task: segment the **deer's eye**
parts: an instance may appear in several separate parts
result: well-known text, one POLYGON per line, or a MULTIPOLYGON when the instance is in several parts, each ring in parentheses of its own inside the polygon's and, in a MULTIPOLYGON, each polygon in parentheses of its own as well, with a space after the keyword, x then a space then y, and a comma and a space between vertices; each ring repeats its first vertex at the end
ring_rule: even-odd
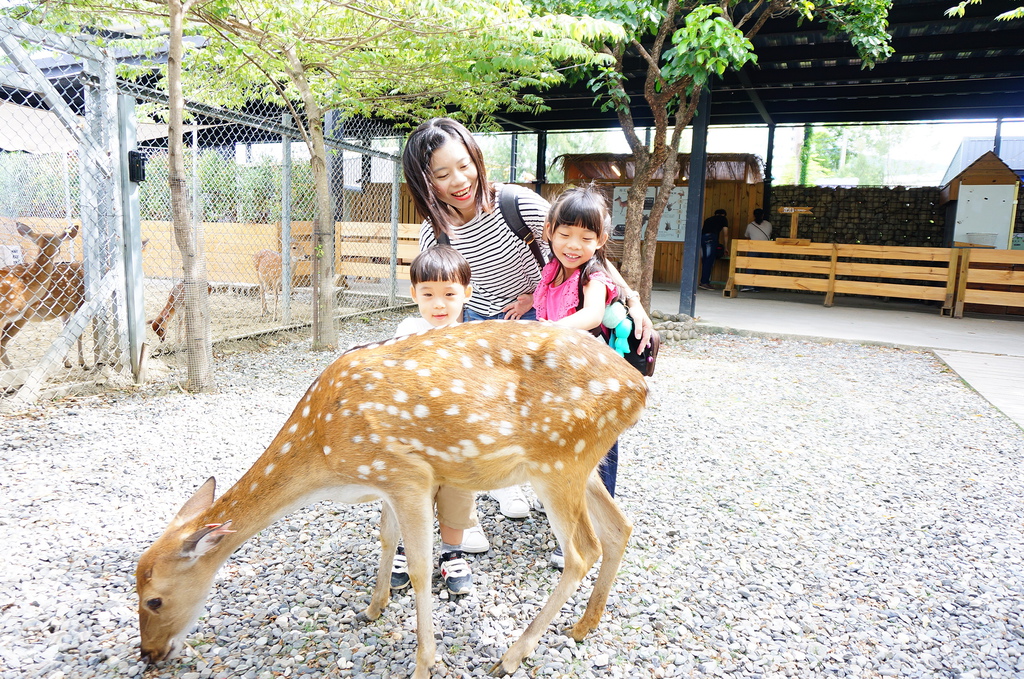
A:
POLYGON ((151 598, 145 602, 146 606, 152 611, 156 611, 160 609, 162 605, 162 598, 151 598))

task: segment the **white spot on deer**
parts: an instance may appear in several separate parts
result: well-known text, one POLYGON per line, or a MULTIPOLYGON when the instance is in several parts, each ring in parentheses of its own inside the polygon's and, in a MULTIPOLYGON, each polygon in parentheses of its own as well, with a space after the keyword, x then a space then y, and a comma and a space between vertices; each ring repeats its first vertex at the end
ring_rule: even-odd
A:
POLYGON ((552 370, 556 370, 559 366, 558 358, 554 352, 548 352, 545 356, 544 363, 546 367, 552 370))
POLYGON ((371 472, 369 465, 360 465, 357 469, 358 476, 362 479, 366 479, 371 472))
POLYGON ((358 380, 362 378, 362 374, 357 372, 351 375, 352 379, 354 380, 358 380))
POLYGON ((554 464, 554 469, 560 471, 565 467, 564 461, 560 460, 556 460, 554 464))
POLYGON ((496 395, 496 389, 494 385, 489 383, 484 385, 481 389, 480 396, 481 398, 490 399, 494 398, 496 395))
POLYGON ((358 444, 362 443, 364 439, 362 435, 356 435, 352 437, 352 441, 353 443, 358 444))
POLYGON ((473 365, 471 359, 467 356, 463 355, 460 359, 461 365, 466 369, 472 369, 473 365))
POLYGON ((613 408, 613 409, 609 410, 606 414, 610 422, 617 421, 619 415, 618 410, 613 408))
POLYGON ((446 349, 442 347, 437 350, 437 355, 441 358, 445 359, 451 356, 451 352, 446 349))
POLYGON ((386 463, 382 460, 373 460, 371 467, 376 471, 382 471, 386 469, 386 463))
POLYGON ((408 401, 408 393, 402 390, 399 390, 394 393, 394 397, 395 402, 403 403, 408 401))
POLYGON ((475 443, 470 439, 458 441, 461 448, 460 452, 463 457, 475 457, 479 456, 480 452, 475 443))
POLYGON ((267 477, 268 476, 272 473, 275 468, 276 464, 270 463, 265 468, 264 473, 267 477))
POLYGON ((511 363, 514 358, 513 352, 510 349, 504 348, 500 350, 500 356, 502 360, 506 363, 511 363))
POLYGON ((563 409, 559 412, 561 412, 561 418, 562 422, 568 422, 570 419, 571 415, 569 411, 565 409, 563 409))
POLYGON ((551 467, 548 463, 544 463, 540 465, 540 471, 545 474, 549 474, 551 471, 551 467))
POLYGON ((505 393, 508 400, 513 403, 516 402, 516 392, 518 384, 511 381, 507 383, 505 393))
POLYGON ((523 369, 529 371, 533 370, 533 360, 532 356, 528 355, 524 355, 522 358, 523 369))
POLYGON ((529 417, 530 409, 528 406, 524 405, 520 407, 520 417, 525 419, 529 417))
POLYGON ((386 367, 393 367, 397 366, 397 361, 394 359, 386 359, 381 363, 386 367))
POLYGON ((573 416, 579 420, 584 420, 587 416, 585 411, 579 408, 573 408, 573 416))
POLYGON ((583 395, 583 391, 581 387, 577 386, 573 386, 570 391, 569 398, 574 401, 581 399, 583 395))
POLYGON ((512 423, 507 421, 502 421, 498 423, 498 433, 505 436, 511 435, 514 431, 514 427, 512 423))
POLYGON ((560 437, 560 432, 552 430, 550 434, 549 435, 549 440, 553 442, 557 441, 560 437))
POLYGON ((452 381, 451 392, 457 394, 466 394, 465 384, 463 380, 456 379, 452 381))
POLYGON ((329 412, 327 412, 324 416, 324 420, 330 422, 333 418, 333 413, 329 412))
POLYGON ((403 367, 408 370, 415 370, 419 365, 418 361, 412 359, 408 359, 403 362, 403 367))
POLYGON ((370 391, 374 390, 377 386, 377 383, 368 382, 364 384, 364 390, 366 391, 370 391))
POLYGON ((333 449, 329 446, 323 446, 323 452, 325 456, 327 456, 331 454, 332 450, 333 449))
POLYGON ((450 415, 452 416, 460 414, 460 406, 452 404, 444 411, 446 415, 450 415))
POLYGON ((410 420, 412 419, 412 415, 406 410, 402 410, 400 414, 401 419, 406 420, 410 420))
POLYGON ((607 381, 607 386, 608 390, 612 392, 616 392, 620 391, 621 387, 621 383, 617 379, 613 378, 609 378, 607 381))
POLYGON ((385 377, 384 376, 381 372, 375 371, 370 375, 375 379, 380 380, 381 380, 385 377))
POLYGON ((605 392, 606 387, 605 383, 599 380, 591 380, 588 384, 588 388, 591 393, 595 395, 600 395, 605 392))
POLYGON ((488 435, 482 434, 477 437, 481 444, 486 445, 491 445, 495 443, 496 439, 488 435))
POLYGON ((486 339, 482 338, 478 338, 476 341, 477 345, 483 348, 489 348, 489 343, 486 339))
POLYGON ((485 416, 477 413, 471 413, 467 419, 467 424, 474 424, 478 422, 485 421, 485 416))
POLYGON ((294 423, 288 429, 289 433, 293 433, 293 434, 297 431, 298 425, 298 423, 294 423))
POLYGON ((532 351, 537 351, 540 347, 540 345, 536 342, 530 341, 532 342, 527 342, 526 347, 532 351))
POLYGON ((431 371, 426 368, 424 368, 417 371, 417 374, 422 377, 428 377, 431 375, 431 371))
POLYGON ((421 404, 417 404, 414 409, 414 415, 419 418, 424 418, 429 416, 429 410, 426 406, 421 404))
POLYGON ((575 354, 569 357, 569 362, 571 367, 579 369, 585 367, 590 364, 585 356, 575 354))
POLYGON ((255 482, 250 485, 250 490, 249 488, 250 493, 254 491, 258 488, 258 483, 255 482))
POLYGON ((290 451, 292 447, 292 443, 288 442, 286 442, 282 445, 281 449, 280 454, 286 454, 290 451))
POLYGON ((395 406, 393 405, 389 405, 391 406, 387 406, 386 411, 389 415, 396 415, 399 413, 399 409, 395 406))
POLYGON ((586 442, 583 438, 577 441, 573 451, 577 454, 581 453, 585 449, 586 445, 586 442))
POLYGON ((488 368, 493 368, 494 362, 490 354, 484 354, 483 359, 484 365, 488 368))
POLYGON ((434 387, 428 392, 429 396, 436 398, 437 397, 441 396, 443 392, 438 388, 434 387))

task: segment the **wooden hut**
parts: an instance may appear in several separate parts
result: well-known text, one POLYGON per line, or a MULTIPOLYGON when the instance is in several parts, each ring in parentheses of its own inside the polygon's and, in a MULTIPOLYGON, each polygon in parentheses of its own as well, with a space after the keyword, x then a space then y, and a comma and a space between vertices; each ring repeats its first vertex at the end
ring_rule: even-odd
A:
POLYGON ((1016 217, 1018 188, 1020 183, 1017 173, 993 152, 989 150, 952 178, 942 189, 939 203, 947 205, 945 238, 947 246, 979 246, 1009 249, 1014 231, 1014 222, 1016 217))

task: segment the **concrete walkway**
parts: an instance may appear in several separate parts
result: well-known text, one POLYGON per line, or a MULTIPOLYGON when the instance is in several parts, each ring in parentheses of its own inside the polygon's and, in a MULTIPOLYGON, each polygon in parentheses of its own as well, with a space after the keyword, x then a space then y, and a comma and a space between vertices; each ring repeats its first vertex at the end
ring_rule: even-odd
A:
MULTIPOLYGON (((968 313, 960 320, 941 316, 938 307, 916 302, 883 300, 849 296, 837 296, 833 307, 823 307, 824 295, 771 291, 742 293, 736 298, 724 298, 720 291, 698 291, 694 310, 702 328, 722 332, 797 339, 836 340, 895 347, 931 350, 975 390, 1024 429, 1024 316, 998 316, 968 313)), ((653 291, 652 307, 667 313, 679 313, 679 288, 663 288, 653 291)))

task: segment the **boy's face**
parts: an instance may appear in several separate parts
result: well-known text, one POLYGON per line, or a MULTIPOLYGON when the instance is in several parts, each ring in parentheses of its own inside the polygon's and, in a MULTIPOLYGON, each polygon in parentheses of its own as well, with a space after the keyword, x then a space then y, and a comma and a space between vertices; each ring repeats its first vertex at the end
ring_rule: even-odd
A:
POLYGON ((421 315, 434 327, 442 327, 460 322, 464 304, 469 299, 472 290, 471 286, 464 286, 459 283, 450 281, 425 281, 410 287, 411 298, 418 304, 421 315))

